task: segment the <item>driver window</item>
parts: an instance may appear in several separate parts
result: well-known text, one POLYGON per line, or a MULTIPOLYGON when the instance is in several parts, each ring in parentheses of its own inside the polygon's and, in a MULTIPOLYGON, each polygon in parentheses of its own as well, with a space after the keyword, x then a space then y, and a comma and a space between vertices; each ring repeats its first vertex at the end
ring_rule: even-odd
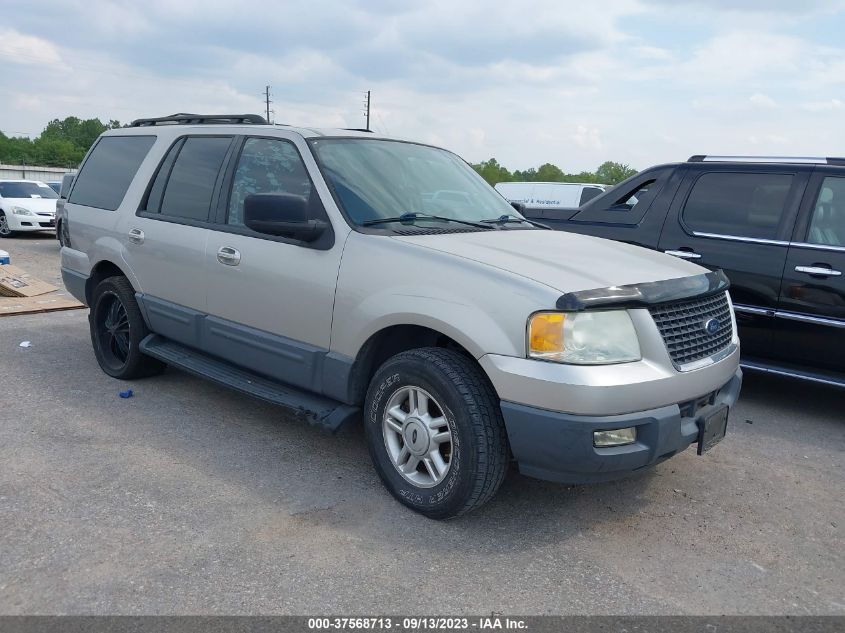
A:
POLYGON ((309 199, 311 191, 311 183, 305 167, 294 145, 288 141, 276 139, 248 138, 245 143, 234 175, 227 219, 229 225, 243 226, 243 208, 246 197, 252 194, 265 193, 283 193, 299 195, 309 199))

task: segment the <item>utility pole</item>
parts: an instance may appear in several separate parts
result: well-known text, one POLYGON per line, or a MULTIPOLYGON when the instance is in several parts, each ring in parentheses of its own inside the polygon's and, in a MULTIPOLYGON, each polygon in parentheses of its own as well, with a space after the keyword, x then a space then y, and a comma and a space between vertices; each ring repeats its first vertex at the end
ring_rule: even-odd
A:
POLYGON ((366 106, 366 111, 365 109, 366 117, 366 130, 370 132, 370 123, 371 101, 371 91, 369 90, 367 91, 366 106))
POLYGON ((270 98, 270 88, 271 88, 268 84, 265 89, 266 116, 267 123, 271 123, 270 114, 271 113, 270 106, 272 102, 270 98))

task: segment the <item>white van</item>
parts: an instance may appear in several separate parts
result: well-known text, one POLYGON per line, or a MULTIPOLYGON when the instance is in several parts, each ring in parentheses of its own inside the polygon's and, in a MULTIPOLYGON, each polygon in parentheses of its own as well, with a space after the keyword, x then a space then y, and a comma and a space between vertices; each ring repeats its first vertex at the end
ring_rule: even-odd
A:
POLYGON ((527 209, 538 209, 550 207, 577 208, 608 189, 609 185, 589 183, 534 182, 503 182, 495 185, 495 189, 510 202, 524 203, 527 209))

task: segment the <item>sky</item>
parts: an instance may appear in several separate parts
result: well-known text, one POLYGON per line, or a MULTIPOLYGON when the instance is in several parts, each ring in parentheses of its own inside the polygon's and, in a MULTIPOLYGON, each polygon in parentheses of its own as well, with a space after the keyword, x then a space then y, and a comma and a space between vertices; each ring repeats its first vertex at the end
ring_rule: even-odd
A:
POLYGON ((845 0, 605 0, 598 2, 559 0, 292 0, 249 4, 208 0, 145 0, 140 2, 4 0, 0 26, 0 128, 6 135, 37 135, 51 119, 71 117, 129 120, 178 112, 264 113, 264 86, 270 84, 274 122, 313 127, 363 127, 364 92, 372 90, 371 126, 377 133, 442 145, 475 163, 492 157, 513 170, 550 162, 568 171, 592 170, 608 159, 641 169, 657 163, 684 160, 692 154, 845 156, 845 0))

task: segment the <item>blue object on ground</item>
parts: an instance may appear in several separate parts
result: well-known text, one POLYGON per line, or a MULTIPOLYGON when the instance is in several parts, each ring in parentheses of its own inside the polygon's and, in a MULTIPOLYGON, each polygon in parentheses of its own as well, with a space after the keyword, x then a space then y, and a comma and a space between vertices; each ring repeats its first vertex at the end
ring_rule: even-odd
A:
POLYGON ((130 398, 134 396, 133 390, 129 389, 129 390, 119 392, 119 396, 122 398, 130 398))
POLYGON ((6 265, 10 264, 10 256, 8 252, 4 250, 0 250, 0 265, 6 265))

